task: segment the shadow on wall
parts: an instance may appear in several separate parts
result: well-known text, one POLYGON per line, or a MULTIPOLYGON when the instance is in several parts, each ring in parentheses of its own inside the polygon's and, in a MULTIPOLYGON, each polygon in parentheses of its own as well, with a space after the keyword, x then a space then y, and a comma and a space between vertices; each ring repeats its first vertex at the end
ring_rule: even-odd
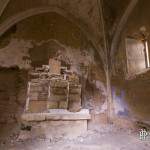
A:
POLYGON ((25 103, 26 84, 27 76, 27 72, 22 70, 22 71, 20 70, 16 67, 12 68, 0 68, 0 141, 1 143, 1 139, 9 138, 10 134, 14 134, 15 131, 16 133, 16 128, 19 128, 18 123, 19 125, 20 119, 20 114, 23 112, 25 103))

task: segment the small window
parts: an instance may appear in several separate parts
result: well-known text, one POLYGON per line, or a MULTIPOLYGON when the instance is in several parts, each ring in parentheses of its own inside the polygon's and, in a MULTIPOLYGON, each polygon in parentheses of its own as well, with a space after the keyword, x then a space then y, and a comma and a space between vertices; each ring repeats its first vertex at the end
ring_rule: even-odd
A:
POLYGON ((144 71, 145 69, 150 67, 149 56, 148 44, 147 41, 140 40, 132 38, 126 38, 126 49, 127 65, 127 70, 128 76, 133 76, 131 75, 139 74, 139 73, 144 71))

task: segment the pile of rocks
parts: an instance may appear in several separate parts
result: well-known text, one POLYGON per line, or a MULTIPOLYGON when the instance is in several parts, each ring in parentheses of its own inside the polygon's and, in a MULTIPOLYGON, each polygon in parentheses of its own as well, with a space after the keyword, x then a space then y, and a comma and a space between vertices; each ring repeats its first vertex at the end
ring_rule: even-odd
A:
POLYGON ((61 67, 61 63, 57 60, 51 59, 50 58, 49 65, 43 65, 42 68, 36 68, 34 71, 30 72, 30 80, 28 83, 28 90, 27 101, 26 110, 29 112, 41 112, 46 111, 49 109, 68 109, 71 111, 75 112, 80 111, 81 107, 81 84, 80 84, 78 75, 72 72, 65 67, 61 67))

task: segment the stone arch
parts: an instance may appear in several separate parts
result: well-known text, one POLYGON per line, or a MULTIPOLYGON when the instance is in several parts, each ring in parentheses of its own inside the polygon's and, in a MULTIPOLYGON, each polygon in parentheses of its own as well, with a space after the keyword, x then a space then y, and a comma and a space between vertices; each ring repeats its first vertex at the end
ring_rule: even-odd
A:
POLYGON ((10 17, 6 20, 0 25, 0 36, 1 36, 11 27, 15 24, 29 17, 40 14, 44 13, 53 12, 54 12, 66 18, 73 23, 81 30, 86 37, 92 44, 98 53, 100 58, 101 59, 103 64, 104 64, 104 57, 101 46, 99 46, 101 45, 96 43, 98 43, 92 35, 88 32, 88 28, 83 24, 79 23, 79 20, 76 18, 71 14, 66 11, 62 8, 53 6, 44 6, 46 7, 35 8, 29 9, 25 11, 19 13, 11 17, 10 17))
POLYGON ((139 0, 131 0, 131 1, 128 6, 120 20, 120 22, 118 24, 117 29, 113 37, 111 45, 111 49, 110 53, 111 57, 111 63, 113 63, 114 59, 114 55, 117 50, 118 45, 121 34, 128 20, 128 19, 136 6, 139 0))

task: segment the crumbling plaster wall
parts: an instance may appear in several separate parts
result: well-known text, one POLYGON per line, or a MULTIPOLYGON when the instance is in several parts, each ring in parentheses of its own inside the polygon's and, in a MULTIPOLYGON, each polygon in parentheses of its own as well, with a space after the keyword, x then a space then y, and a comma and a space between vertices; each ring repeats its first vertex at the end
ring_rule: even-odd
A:
MULTIPOLYGON (((28 0, 23 1, 17 0, 10 0, 10 1, 2 15, 0 21, 2 23, 9 19, 9 18, 27 10, 35 8, 48 7, 52 7, 59 8, 70 14, 76 18, 76 21, 84 27, 94 39, 97 45, 103 46, 101 22, 97 0, 76 0, 72 1, 68 0, 38 0, 34 1, 28 0)), ((25 62, 30 56, 35 54, 30 51, 32 48, 32 52, 36 49, 41 49, 43 46, 47 48, 47 46, 51 40, 47 39, 47 33, 42 29, 41 31, 37 30, 38 32, 35 37, 31 36, 30 41, 27 37, 28 40, 18 37, 14 34, 10 42, 9 36, 6 36, 5 40, 1 42, 2 48, 1 50, 2 54, 6 52, 11 61, 4 61, 5 55, 1 55, 1 59, 0 64, 5 67, 7 67, 10 65, 15 66, 19 66, 19 68, 28 68, 31 66, 25 62), (17 53, 21 56, 20 57, 12 59, 13 53, 17 53), (38 38, 38 43, 32 39, 41 37, 44 38, 42 42, 38 38), (12 54, 8 52, 10 47, 10 45, 12 47, 12 54), (20 46, 23 51, 20 53, 17 52, 20 48, 20 46), (45 36, 41 36, 41 35, 42 31, 45 36), (40 36, 37 36, 38 33, 40 36)), ((111 0, 106 0, 102 2, 103 7, 106 30, 108 40, 110 44, 119 22, 129 3, 129 0, 119 1, 121 0, 109 1, 111 0)), ((70 43, 68 43, 72 41, 73 46, 78 47, 77 44, 85 45, 83 41, 82 42, 83 37, 76 34, 77 32, 72 35, 67 36, 74 36, 74 40, 64 37, 61 39, 57 37, 60 45, 61 42, 63 48, 66 44, 69 45, 66 49, 70 49, 70 43)), ((102 93, 106 93, 104 84, 98 81, 93 81, 94 85, 97 85, 98 89, 104 89, 102 93)), ((91 74, 95 76, 101 80, 102 76, 104 76, 103 71, 99 70, 101 75, 99 77, 99 73, 92 72, 91 74)), ((58 34, 53 31, 50 35, 52 40, 58 34)), ((92 64, 92 68, 96 68, 97 71, 97 66, 93 65, 92 64)), ((106 109, 106 105, 104 102, 103 108, 106 109)), ((55 30, 59 30, 59 35, 61 29, 55 28, 55 30)), ((61 33, 66 35, 66 30, 61 33)), ((15 25, 12 30, 15 32, 15 25)), ((122 63, 118 63, 119 66, 122 66, 122 63)), ((44 55, 45 59, 45 63, 47 58, 44 55)), ((55 23, 50 24, 53 26, 55 23)), ((24 31, 27 33, 28 35, 28 31, 24 31)), ((24 38, 26 35, 24 32, 24 38)), ((101 62, 99 65, 101 66, 101 62)), ((95 63, 98 64, 98 62, 95 63)))
MULTIPOLYGON (((55 13, 46 13, 41 15, 33 16, 20 22, 7 31, 4 35, 0 37, 0 66, 7 69, 7 71, 0 73, 7 77, 5 79, 1 78, 1 83, 9 84, 9 80, 15 86, 20 85, 17 89, 10 86, 10 90, 8 91, 8 96, 10 91, 12 94, 17 93, 18 96, 16 97, 15 101, 21 101, 21 106, 14 103, 12 107, 16 107, 15 112, 18 113, 17 108, 22 111, 25 103, 26 90, 27 78, 27 72, 31 67, 35 67, 40 66, 43 64, 48 64, 49 57, 53 58, 57 57, 61 60, 63 64, 73 68, 74 71, 77 72, 83 85, 83 97, 82 106, 85 108, 89 108, 93 114, 105 114, 107 109, 106 100, 105 74, 103 68, 102 63, 96 51, 93 47, 91 43, 87 40, 81 30, 69 21, 63 17, 55 13), (24 84, 19 84, 20 80, 18 79, 18 75, 22 77, 19 78, 24 78, 24 84), (12 77, 11 68, 16 68, 18 69, 12 77), (26 70, 26 74, 18 74, 22 70, 26 70), (26 65, 26 60, 31 60, 31 64, 26 65)), ((0 101, 6 105, 11 110, 11 106, 7 105, 7 101, 2 97, 6 93, 2 91, 0 95, 0 101)), ((10 101, 13 102, 13 98, 10 93, 10 101)), ((6 120, 5 111, 2 115, 6 120)), ((4 86, 4 90, 8 89, 4 86)), ((11 112, 7 114, 11 116, 11 112)), ((2 104, 2 111, 4 106, 2 104)))
POLYGON ((99 11, 97 5, 97 0, 76 0, 72 1, 68 0, 35 0, 37 1, 26 0, 22 1, 18 0, 10 0, 9 4, 8 5, 2 15, 0 19, 0 21, 1 23, 5 21, 11 17, 16 15, 22 12, 36 8, 39 8, 50 7, 49 9, 51 9, 51 7, 55 8, 57 8, 58 12, 60 10, 59 14, 60 13, 64 13, 60 11, 62 10, 65 11, 67 14, 71 16, 71 15, 78 21, 78 25, 79 24, 85 28, 91 35, 91 37, 94 37, 97 41, 98 44, 99 42, 99 38, 101 35, 101 29, 99 17, 99 11))
MULTIPOLYGON (((127 73, 127 67, 126 54, 125 49, 126 51, 125 43, 125 39, 127 36, 136 37, 140 32, 140 28, 144 28, 146 29, 146 33, 149 34, 150 30, 150 24, 149 20, 150 18, 149 11, 149 7, 150 3, 145 0, 141 0, 138 4, 130 17, 122 35, 117 53, 116 54, 115 70, 116 72, 113 81, 116 89, 119 89, 120 93, 123 92, 125 96, 120 100, 124 103, 120 105, 122 109, 127 108, 128 112, 128 116, 144 121, 150 121, 150 115, 149 117, 150 109, 150 104, 149 100, 150 96, 150 92, 149 80, 150 76, 149 72, 145 73, 144 74, 135 76, 133 79, 129 80, 125 80, 127 73)), ((148 44, 150 48, 149 40, 150 42, 150 38, 148 35, 148 44)), ((116 99, 113 100, 116 101, 116 99)))
POLYGON ((0 141, 4 139, 8 139, 9 135, 14 135, 18 131, 19 127, 18 125, 20 121, 20 114, 23 112, 25 103, 26 84, 27 78, 27 72, 24 70, 20 70, 17 68, 0 68, 0 133, 1 131, 0 137, 0 141))

